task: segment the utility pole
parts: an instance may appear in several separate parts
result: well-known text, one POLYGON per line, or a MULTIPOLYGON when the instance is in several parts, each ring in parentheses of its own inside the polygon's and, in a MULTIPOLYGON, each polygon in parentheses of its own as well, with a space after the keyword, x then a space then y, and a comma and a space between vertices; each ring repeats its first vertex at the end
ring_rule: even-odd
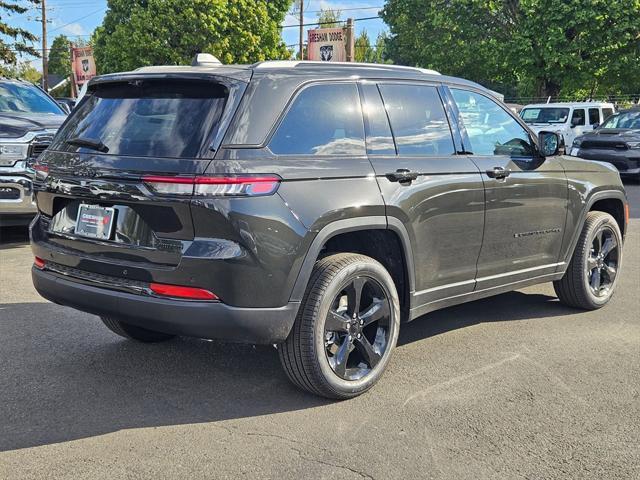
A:
POLYGON ((304 0, 299 0, 300 5, 299 10, 299 40, 300 56, 300 60, 304 60, 304 26, 303 28, 304 20, 304 0))
POLYGON ((41 0, 41 5, 42 11, 41 15, 42 27, 42 88, 46 91, 48 91, 48 70, 47 47, 47 29, 46 6, 46 0, 41 0))
POLYGON ((346 62, 354 62, 355 58, 354 52, 355 48, 354 43, 354 22, 353 18, 348 18, 346 24, 346 56, 346 62))

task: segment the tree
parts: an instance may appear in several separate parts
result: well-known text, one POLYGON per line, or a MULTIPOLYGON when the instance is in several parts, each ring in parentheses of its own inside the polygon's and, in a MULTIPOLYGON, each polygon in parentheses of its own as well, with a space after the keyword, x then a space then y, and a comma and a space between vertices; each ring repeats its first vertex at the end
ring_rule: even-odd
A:
MULTIPOLYGON (((39 56, 38 51, 25 42, 34 42, 39 38, 23 28, 12 26, 4 21, 0 14, 0 62, 7 64, 16 64, 18 54, 27 54, 39 56)), ((2 0, 0 3, 0 13, 4 11, 8 12, 8 16, 24 14, 28 11, 29 7, 15 3, 10 0, 2 0)), ((24 3, 39 4, 39 0, 24 0, 24 3)))
POLYGON ((13 65, 0 65, 0 76, 19 79, 35 84, 39 84, 42 76, 40 72, 29 62, 19 62, 13 65))
POLYGON ((388 0, 381 15, 390 27, 391 36, 387 43, 389 55, 395 62, 433 68, 442 72, 472 79, 507 94, 546 96, 570 95, 582 91, 595 91, 594 87, 609 92, 639 88, 640 81, 640 0, 591 0, 587 2, 580 0, 388 0))
POLYGON ((170 2, 163 0, 108 0, 108 9, 102 25, 96 29, 93 39, 95 57, 100 73, 129 70, 145 65, 188 64, 196 53, 205 52, 213 54, 224 63, 247 63, 269 59, 288 58, 290 54, 280 36, 280 26, 291 4, 291 0, 178 0, 170 2))
POLYGON ((321 8, 317 15, 318 23, 320 28, 336 28, 342 26, 341 16, 342 14, 341 10, 335 9, 327 9, 321 8))
POLYGON ((355 50, 355 62, 378 63, 387 63, 387 60, 385 56, 385 47, 387 36, 381 32, 377 37, 375 45, 371 45, 369 36, 366 30, 362 30, 360 34, 356 37, 354 46, 355 50))
POLYGON ((64 35, 57 35, 54 39, 51 45, 48 61, 48 69, 49 73, 64 76, 69 76, 71 75, 70 40, 64 35))

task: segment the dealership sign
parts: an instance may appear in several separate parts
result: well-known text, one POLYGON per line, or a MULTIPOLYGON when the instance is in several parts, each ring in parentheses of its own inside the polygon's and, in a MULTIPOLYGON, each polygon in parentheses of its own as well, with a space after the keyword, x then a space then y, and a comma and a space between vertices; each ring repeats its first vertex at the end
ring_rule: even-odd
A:
POLYGON ((93 55, 93 51, 91 47, 72 47, 71 50, 72 70, 75 84, 78 89, 85 83, 95 76, 96 76, 96 67, 93 55))
POLYGON ((318 61, 341 62, 347 61, 346 48, 346 36, 344 28, 324 28, 320 29, 308 30, 308 59, 318 61))

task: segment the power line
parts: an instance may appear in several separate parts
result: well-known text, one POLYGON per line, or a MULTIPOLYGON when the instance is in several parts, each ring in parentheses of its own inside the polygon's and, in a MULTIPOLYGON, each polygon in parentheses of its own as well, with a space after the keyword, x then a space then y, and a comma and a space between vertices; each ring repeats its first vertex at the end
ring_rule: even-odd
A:
MULTIPOLYGON (((336 22, 318 22, 308 23, 300 25, 301 24, 285 25, 279 28, 297 28, 307 26, 323 25, 339 23, 344 23, 347 21, 340 21, 336 22)), ((353 19, 353 21, 361 21, 377 19, 382 18, 378 15, 376 16, 357 18, 353 19)))
POLYGON ((77 21, 82 20, 91 16, 104 10, 108 7, 103 7, 101 8, 81 17, 77 18, 76 18, 65 24, 50 30, 50 32, 56 31, 77 22, 77 21))

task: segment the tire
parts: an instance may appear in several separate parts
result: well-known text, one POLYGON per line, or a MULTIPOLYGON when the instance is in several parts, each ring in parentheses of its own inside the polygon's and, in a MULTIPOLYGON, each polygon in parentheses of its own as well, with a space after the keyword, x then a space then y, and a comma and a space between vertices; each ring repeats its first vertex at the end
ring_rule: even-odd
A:
POLYGON ((111 317, 100 317, 105 326, 118 335, 127 339, 134 340, 145 343, 155 343, 169 340, 175 337, 175 335, 154 331, 133 325, 111 317))
POLYGON ((341 253, 324 257, 316 262, 293 327, 286 341, 278 346, 280 360, 289 379, 300 388, 314 394, 333 399, 345 399, 357 396, 370 389, 380 378, 387 366, 398 337, 400 318, 399 300, 394 282, 387 270, 377 261, 364 255, 349 253, 341 253))
POLYGON ((571 307, 589 310, 599 309, 608 303, 614 293, 618 278, 622 257, 622 237, 618 224, 612 216, 604 212, 590 211, 588 215, 568 267, 562 279, 553 283, 555 292, 562 303, 571 307), (606 242, 615 242, 613 249, 601 257, 612 244, 606 242), (592 288, 598 283, 598 288, 592 288))

